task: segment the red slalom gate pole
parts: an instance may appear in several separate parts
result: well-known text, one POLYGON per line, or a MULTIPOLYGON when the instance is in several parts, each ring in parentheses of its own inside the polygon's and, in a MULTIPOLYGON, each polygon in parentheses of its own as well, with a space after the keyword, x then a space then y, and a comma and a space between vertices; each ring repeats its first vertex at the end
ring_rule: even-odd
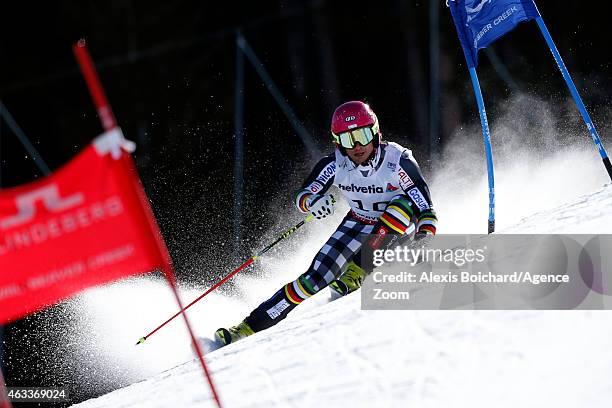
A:
POLYGON ((181 310, 186 325, 188 329, 191 340, 206 377, 214 399, 218 407, 222 408, 222 406, 215 386, 212 380, 212 377, 208 370, 207 364, 206 364, 199 344, 191 328, 187 315, 184 311, 176 286, 176 280, 172 268, 169 264, 163 272, 171 287, 178 305, 181 310))
POLYGON ((214 290, 240 271, 250 265, 262 256, 280 242, 293 234, 297 230, 302 227, 306 223, 311 221, 315 218, 311 213, 308 216, 298 223, 284 232, 273 242, 269 244, 238 267, 190 303, 183 309, 172 316, 156 328, 146 335, 140 338, 136 345, 143 343, 149 337, 175 318, 180 314, 214 290))
MULTIPOLYGON (((98 76, 84 39, 82 39, 73 45, 73 51, 86 82, 102 125, 105 131, 109 131, 117 127, 117 123, 98 76)), ((180 297, 176 288, 176 281, 172 266, 172 262, 163 239, 160 234, 153 214, 148 204, 144 198, 144 191, 140 185, 138 190, 142 192, 143 209, 147 214, 151 228, 151 233, 155 235, 157 243, 165 259, 165 264, 163 268, 163 272, 173 292, 184 319, 187 328, 201 365, 206 379, 210 387, 214 399, 218 407, 222 408, 221 403, 201 350, 200 346, 197 342, 187 316, 184 311, 180 297)))
POLYGON ((86 82, 103 127, 105 131, 109 131, 117 126, 117 123, 100 81, 87 47, 85 40, 82 39, 73 45, 73 51, 86 82))

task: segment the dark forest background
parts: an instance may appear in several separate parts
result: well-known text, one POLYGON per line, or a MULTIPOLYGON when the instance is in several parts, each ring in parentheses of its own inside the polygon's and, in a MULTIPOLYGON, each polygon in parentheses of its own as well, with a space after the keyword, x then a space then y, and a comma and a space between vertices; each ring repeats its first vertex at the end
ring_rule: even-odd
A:
MULTIPOLYGON (((182 0, 158 3, 140 0, 60 1, 36 3, 4 1, 0 9, 0 99, 52 170, 67 162, 102 131, 71 50, 72 43, 85 37, 117 119, 127 138, 138 144, 134 159, 182 281, 203 282, 214 279, 223 269, 202 277, 206 262, 200 254, 219 253, 214 262, 227 266, 255 250, 259 235, 271 222, 265 215, 270 207, 291 208, 291 193, 313 164, 298 136, 248 61, 245 66, 245 140, 243 252, 220 251, 220 243, 231 244, 233 196, 236 32, 241 31, 321 151, 332 151, 328 122, 335 107, 345 100, 366 99, 378 114, 384 136, 411 148, 427 174, 436 168, 438 154, 458 127, 479 121, 467 68, 450 14, 443 1, 437 1, 439 27, 432 36, 431 5, 428 1, 387 0, 383 1, 282 0, 251 2, 207 2, 182 0), (431 44, 439 34, 439 60, 432 66, 431 44), (431 97, 440 102, 432 108, 431 97)), ((537 4, 596 123, 601 123, 612 87, 609 16, 606 4, 540 0, 537 4)), ((534 22, 523 24, 494 44, 490 53, 481 52, 478 71, 491 122, 495 122, 495 109, 519 89, 553 102, 564 101, 568 91, 534 22)), ((5 328, 5 374, 9 385, 49 384, 53 374, 22 339, 37 328, 35 316, 5 328)), ((0 189, 36 180, 42 175, 5 123, 0 120, 0 189)), ((96 391, 83 391, 79 398, 92 397, 96 391)))

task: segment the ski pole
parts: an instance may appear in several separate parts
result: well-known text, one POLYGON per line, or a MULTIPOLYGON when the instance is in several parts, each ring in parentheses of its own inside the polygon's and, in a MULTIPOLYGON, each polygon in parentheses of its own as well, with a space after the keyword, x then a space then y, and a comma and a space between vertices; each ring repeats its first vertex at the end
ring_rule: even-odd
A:
POLYGON ((221 285, 237 273, 251 264, 260 257, 281 241, 293 234, 293 233, 307 222, 311 221, 314 217, 311 213, 307 217, 294 226, 290 228, 280 235, 276 240, 254 255, 241 265, 210 288, 197 298, 152 331, 146 335, 140 338, 136 345, 140 344, 147 340, 152 335, 194 304, 221 285))

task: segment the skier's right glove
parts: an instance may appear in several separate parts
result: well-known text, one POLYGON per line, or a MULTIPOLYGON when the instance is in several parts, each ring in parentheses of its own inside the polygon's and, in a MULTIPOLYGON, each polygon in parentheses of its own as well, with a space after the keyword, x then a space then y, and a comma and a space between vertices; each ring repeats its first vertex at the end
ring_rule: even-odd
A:
POLYGON ((309 197, 306 202, 306 208, 315 218, 320 219, 326 218, 334 213, 334 206, 335 201, 332 195, 328 194, 322 195, 316 195, 316 194, 309 197))

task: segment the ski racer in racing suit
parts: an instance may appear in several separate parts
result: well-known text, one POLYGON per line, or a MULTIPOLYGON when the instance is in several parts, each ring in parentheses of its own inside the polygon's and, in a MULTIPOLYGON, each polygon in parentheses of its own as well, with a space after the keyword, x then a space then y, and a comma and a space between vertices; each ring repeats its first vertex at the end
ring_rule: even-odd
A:
POLYGON ((215 333, 216 341, 225 345, 272 326, 282 320, 300 303, 328 286, 340 294, 345 295, 358 289, 366 274, 360 263, 363 234, 369 234, 367 249, 375 249, 393 242, 393 238, 418 240, 435 234, 437 218, 433 206, 428 187, 414 158, 409 150, 395 143, 382 141, 377 117, 368 105, 359 101, 350 101, 339 106, 333 114, 331 130, 336 146, 334 153, 320 160, 295 196, 295 204, 300 212, 322 219, 334 213, 334 198, 327 193, 332 184, 338 188, 350 206, 350 210, 336 230, 316 255, 307 271, 282 287, 271 297, 260 305, 241 323, 228 329, 222 328, 215 333))

